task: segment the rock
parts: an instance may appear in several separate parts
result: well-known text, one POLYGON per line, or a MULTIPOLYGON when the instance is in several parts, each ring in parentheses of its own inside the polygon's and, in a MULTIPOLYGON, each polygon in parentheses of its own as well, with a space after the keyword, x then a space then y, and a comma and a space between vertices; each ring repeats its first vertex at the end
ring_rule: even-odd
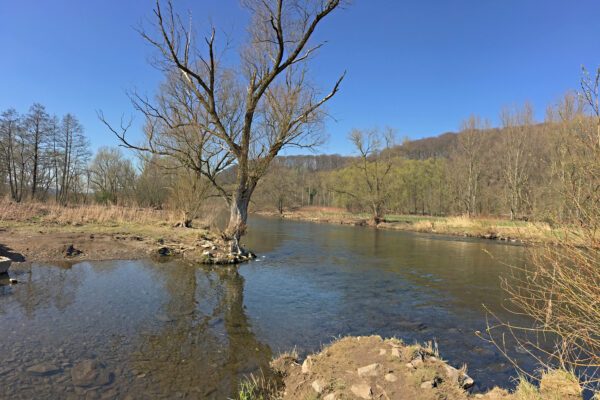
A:
POLYGON ((390 382, 394 382, 398 379, 397 378, 394 374, 389 373, 384 376, 384 377, 386 381, 390 382))
POLYGON ((400 349, 396 347, 395 347, 391 349, 391 355, 394 357, 400 358, 401 356, 400 349))
POLYGON ((379 351, 379 355, 381 356, 386 354, 386 349, 380 349, 379 351))
POLYGON ((465 374, 464 373, 460 381, 460 384, 463 389, 468 389, 473 386, 475 382, 472 378, 465 374))
POLYGON ((56 374, 62 372, 61 368, 51 363, 43 362, 30 367, 26 370, 30 375, 37 376, 48 376, 56 374))
POLYGON ((410 362, 408 363, 407 363, 404 365, 408 368, 413 369, 415 368, 413 364, 410 362))
POLYGON ((323 400, 336 400, 337 398, 337 394, 335 393, 331 393, 329 394, 325 396, 324 396, 323 400))
POLYGON ((63 255, 66 257, 74 257, 82 254, 82 251, 74 247, 73 244, 69 244, 71 245, 65 245, 63 248, 63 255))
POLYGON ((474 385, 474 380, 463 372, 449 365, 445 365, 447 380, 448 381, 461 387, 464 389, 467 389, 474 385))
POLYGON ((351 392, 358 397, 362 398, 363 399, 371 399, 372 395, 372 391, 371 387, 367 384, 363 383, 359 384, 356 384, 351 386, 351 392))
POLYGON ((96 360, 84 360, 76 364, 75 364, 71 371, 71 375, 74 386, 85 387, 103 386, 109 384, 113 378, 113 374, 107 370, 103 364, 96 360))
POLYGON ((155 317, 156 319, 162 322, 170 322, 175 321, 175 318, 172 317, 164 313, 159 313, 155 315, 155 317))
POLYGON ((323 391, 325 387, 325 382, 324 384, 323 380, 318 379, 318 380, 313 381, 311 385, 314 390, 319 394, 321 394, 323 391))
POLYGON ((157 249, 157 253, 162 256, 170 256, 174 254, 174 250, 166 246, 163 246, 157 249))
POLYGON ((420 387, 423 389, 432 389, 434 386, 434 382, 432 381, 426 381, 422 383, 421 383, 420 387))
POLYGON ((12 261, 10 258, 6 257, 0 257, 0 275, 5 274, 7 273, 12 261))
POLYGON ((422 359, 421 358, 417 358, 413 360, 409 363, 415 368, 418 368, 422 366, 423 366, 424 363, 422 359))
POLYGON ((313 364, 312 358, 311 357, 307 357, 304 361, 302 365, 301 370, 303 374, 306 374, 310 372, 313 364))
POLYGON ((379 363, 375 363, 357 369, 358 374, 361 378, 366 376, 370 377, 374 376, 378 376, 381 368, 381 366, 379 363))

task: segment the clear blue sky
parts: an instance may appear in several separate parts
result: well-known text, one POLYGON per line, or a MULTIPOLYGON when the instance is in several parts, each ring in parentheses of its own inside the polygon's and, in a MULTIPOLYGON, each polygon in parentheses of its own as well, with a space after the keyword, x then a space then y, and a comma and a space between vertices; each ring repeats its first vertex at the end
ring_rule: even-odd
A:
MULTIPOLYGON (((353 4, 324 22, 316 38, 329 41, 314 62, 314 79, 326 89, 344 69, 348 72, 340 93, 328 106, 335 119, 326 124, 330 139, 320 152, 350 153, 346 135, 352 127, 393 126, 404 136, 420 138, 458 129, 462 119, 474 112, 495 122, 501 106, 531 101, 540 120, 547 104, 554 102, 569 88, 577 88, 582 64, 594 69, 600 65, 600 0, 354 0, 353 4)), ((134 88, 152 95, 162 76, 146 62, 153 52, 132 28, 151 16, 152 1, 96 0, 0 0, 0 110, 13 107, 24 113, 32 102, 44 103, 50 112, 60 114, 71 112, 79 117, 95 147, 117 143, 96 118, 96 110, 100 109, 117 122, 122 113, 133 113, 124 90, 134 88)), ((181 11, 191 10, 195 25, 200 32, 211 21, 230 35, 238 45, 248 17, 236 0, 174 0, 181 11)))

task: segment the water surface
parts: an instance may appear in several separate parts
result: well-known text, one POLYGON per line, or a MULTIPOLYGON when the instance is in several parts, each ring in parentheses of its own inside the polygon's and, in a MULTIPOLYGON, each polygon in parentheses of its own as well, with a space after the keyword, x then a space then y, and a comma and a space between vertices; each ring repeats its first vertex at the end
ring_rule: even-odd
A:
POLYGON ((135 261, 85 262, 73 265, 38 265, 18 269, 10 274, 21 282, 11 287, 6 280, 0 280, 0 398, 226 398, 233 395, 239 379, 266 366, 274 354, 296 347, 303 355, 340 336, 374 334, 399 337, 409 342, 436 339, 443 357, 458 367, 466 361, 471 376, 479 382, 478 390, 495 385, 510 386, 513 371, 496 349, 476 336, 475 331, 485 329, 486 317, 483 303, 503 317, 508 317, 501 306, 503 297, 498 277, 508 271, 506 265, 523 263, 524 248, 494 242, 331 225, 252 218, 246 244, 260 255, 258 260, 239 267, 239 272, 192 266, 177 262, 135 261), (84 387, 71 376, 82 360, 98 360, 110 377, 108 382, 99 379, 84 387))

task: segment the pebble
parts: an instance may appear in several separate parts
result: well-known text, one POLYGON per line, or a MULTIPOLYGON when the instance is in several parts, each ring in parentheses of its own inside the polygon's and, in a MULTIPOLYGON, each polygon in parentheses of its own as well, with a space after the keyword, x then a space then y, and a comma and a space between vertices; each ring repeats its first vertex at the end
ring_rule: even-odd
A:
POLYGON ((389 373, 384 376, 384 377, 386 381, 390 382, 394 382, 398 379, 397 378, 394 374, 389 373))
POLYGON ((31 375, 38 376, 47 376, 56 374, 62 372, 61 368, 53 364, 47 362, 43 362, 32 366, 27 368, 27 372, 31 375))
POLYGON ((113 377, 112 373, 106 370, 105 366, 97 360, 84 360, 74 365, 71 371, 71 375, 74 386, 85 387, 104 386, 111 382, 113 377))
POLYGON ((432 381, 425 381, 419 386, 423 389, 432 389, 434 386, 434 382, 432 381))

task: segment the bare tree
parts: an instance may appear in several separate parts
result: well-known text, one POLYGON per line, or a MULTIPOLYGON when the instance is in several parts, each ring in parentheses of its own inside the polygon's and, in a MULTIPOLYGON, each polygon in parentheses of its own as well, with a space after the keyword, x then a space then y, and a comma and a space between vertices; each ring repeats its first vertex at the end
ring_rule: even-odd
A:
POLYGON ((92 189, 95 191, 97 199, 101 202, 107 202, 116 204, 128 195, 133 195, 136 176, 131 160, 124 157, 121 151, 117 148, 110 148, 104 147, 99 149, 89 167, 89 178, 92 189))
POLYGON ((0 144, 2 147, 2 157, 8 177, 11 197, 14 201, 19 202, 23 199, 24 192, 26 188, 27 168, 29 157, 27 142, 27 136, 23 126, 22 119, 14 109, 9 109, 2 114, 0 121, 0 133, 1 137, 0 144))
POLYGON ((35 199, 40 179, 40 171, 42 162, 45 155, 45 147, 49 133, 49 116, 46 111, 44 106, 38 103, 34 103, 30 108, 29 112, 25 119, 25 125, 30 143, 31 159, 31 198, 35 199))
POLYGON ((83 128, 75 116, 71 114, 66 114, 62 119, 60 127, 56 133, 56 138, 54 160, 57 170, 57 174, 55 178, 57 181, 56 200, 63 205, 68 203, 71 195, 76 194, 81 187, 83 177, 90 156, 88 139, 83 135, 83 128))
POLYGON ((168 74, 167 88, 154 103, 134 93, 132 99, 135 107, 147 117, 146 142, 142 145, 135 145, 126 138, 127 125, 118 130, 109 126, 125 146, 147 152, 174 157, 184 165, 206 177, 226 200, 230 208, 230 219, 225 233, 232 241, 232 251, 240 252, 239 240, 246 230, 248 205, 258 182, 275 156, 286 146, 311 146, 321 142, 322 105, 337 93, 343 76, 339 78, 329 93, 321 96, 307 78, 307 63, 323 44, 309 45, 317 26, 332 12, 340 7, 341 0, 244 0, 242 4, 252 12, 252 18, 248 40, 241 52, 239 65, 226 67, 219 56, 216 44, 216 29, 212 28, 200 47, 191 29, 185 26, 169 0, 165 11, 158 0, 154 12, 158 37, 141 30, 142 36, 158 50, 160 59, 157 65, 168 74), (219 180, 219 172, 235 163, 236 176, 233 191, 228 191, 219 180))
POLYGON ((508 109, 504 109, 501 113, 501 119, 504 130, 502 137, 502 167, 504 183, 506 188, 507 196, 507 202, 510 209, 510 217, 514 220, 528 202, 527 193, 530 170, 530 165, 532 158, 530 143, 531 143, 532 127, 534 123, 533 114, 533 109, 529 104, 525 104, 522 110, 518 110, 512 111, 508 109))
POLYGON ((352 174, 354 179, 358 178, 360 185, 353 190, 349 187, 338 187, 334 189, 338 193, 350 196, 358 200, 365 200, 372 213, 373 223, 378 224, 384 219, 385 207, 390 195, 390 175, 394 160, 390 151, 394 142, 394 129, 388 128, 383 132, 376 129, 364 130, 354 129, 349 133, 349 138, 358 152, 360 157, 352 168, 356 170, 357 174, 352 174))
POLYGON ((454 166, 457 167, 455 173, 460 173, 458 190, 460 194, 460 198, 469 216, 477 215, 477 210, 479 197, 482 169, 484 143, 482 135, 482 131, 489 128, 489 123, 481 120, 478 116, 472 115, 462 123, 461 130, 458 136, 457 143, 457 151, 453 154, 454 166))
MULTIPOLYGON (((567 204, 576 209, 577 221, 576 229, 565 230, 564 234, 553 243, 549 243, 531 248, 531 265, 524 267, 513 266, 510 276, 502 280, 502 285, 509 297, 512 313, 529 316, 534 323, 515 324, 497 319, 496 323, 487 327, 488 337, 515 365, 524 374, 534 378, 511 358, 506 347, 504 335, 511 335, 518 340, 522 347, 546 369, 560 368, 575 372, 584 386, 593 393, 597 393, 600 386, 600 294, 600 240, 598 234, 600 226, 600 135, 600 69, 593 78, 584 73, 581 96, 587 104, 584 110, 585 118, 579 119, 578 124, 569 123, 572 135, 565 151, 573 153, 567 157, 572 175, 586 182, 584 193, 565 193, 567 204)), ((582 111, 573 97, 568 97, 558 109, 562 119, 573 123, 582 111)))

